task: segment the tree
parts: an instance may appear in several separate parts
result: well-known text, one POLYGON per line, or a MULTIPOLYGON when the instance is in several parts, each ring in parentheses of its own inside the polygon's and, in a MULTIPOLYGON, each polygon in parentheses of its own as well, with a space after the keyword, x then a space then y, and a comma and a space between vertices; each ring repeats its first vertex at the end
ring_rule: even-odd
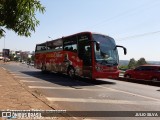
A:
POLYGON ((36 55, 32 54, 31 59, 33 62, 35 60, 35 56, 36 55))
POLYGON ((9 57, 9 58, 12 62, 14 59, 15 54, 10 54, 9 57))
POLYGON ((14 57, 14 61, 18 61, 19 59, 19 57, 14 57))
POLYGON ((128 66, 126 65, 120 65, 119 68, 121 70, 127 70, 128 68, 128 66))
POLYGON ((140 66, 141 65, 147 64, 146 60, 144 59, 146 58, 140 58, 137 62, 136 66, 140 66))
POLYGON ((136 61, 133 57, 132 59, 130 59, 128 66, 129 69, 132 69, 136 67, 136 61))
POLYGON ((18 35, 23 36, 27 36, 25 37, 31 36, 31 32, 34 31, 35 31, 35 27, 39 24, 39 20, 36 19, 35 14, 36 16, 36 11, 38 11, 42 13, 44 13, 45 9, 41 4, 39 0, 0 0, 0 37, 4 36, 5 35, 5 31, 4 28, 11 30, 12 30, 18 34, 18 35))

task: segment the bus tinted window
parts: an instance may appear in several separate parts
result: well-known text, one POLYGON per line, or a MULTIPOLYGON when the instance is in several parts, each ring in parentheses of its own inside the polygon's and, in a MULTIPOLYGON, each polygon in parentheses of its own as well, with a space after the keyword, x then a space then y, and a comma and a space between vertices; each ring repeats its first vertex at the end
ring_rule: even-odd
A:
POLYGON ((42 51, 46 50, 46 46, 44 45, 37 45, 36 47, 36 51, 42 51))
POLYGON ((82 41, 86 40, 88 40, 86 41, 91 40, 90 35, 91 34, 84 33, 86 34, 82 34, 78 35, 78 40, 79 42, 82 41))
POLYGON ((77 37, 75 36, 70 37, 64 38, 64 44, 63 47, 64 45, 64 50, 68 51, 77 52, 77 37))

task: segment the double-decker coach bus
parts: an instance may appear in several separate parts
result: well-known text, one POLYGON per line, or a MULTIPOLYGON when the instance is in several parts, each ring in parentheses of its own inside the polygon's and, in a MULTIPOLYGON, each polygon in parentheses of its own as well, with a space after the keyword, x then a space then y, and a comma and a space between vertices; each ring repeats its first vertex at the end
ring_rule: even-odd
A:
POLYGON ((106 35, 96 33, 88 32, 82 32, 76 34, 49 41, 39 44, 36 45, 35 54, 35 66, 37 69, 41 69, 43 72, 48 71, 58 72, 67 74, 72 78, 76 76, 84 77, 92 79, 101 78, 118 78, 119 76, 119 72, 118 68, 119 58, 118 54, 117 47, 119 47, 123 48, 124 52, 125 55, 126 53, 126 48, 122 46, 116 45, 115 40, 112 38, 106 35))

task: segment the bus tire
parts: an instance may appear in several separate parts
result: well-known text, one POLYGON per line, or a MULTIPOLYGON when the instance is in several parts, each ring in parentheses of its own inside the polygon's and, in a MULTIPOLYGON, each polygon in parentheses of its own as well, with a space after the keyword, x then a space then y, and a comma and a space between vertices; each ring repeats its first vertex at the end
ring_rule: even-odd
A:
POLYGON ((153 82, 158 81, 158 78, 157 77, 153 77, 152 80, 153 82))
POLYGON ((70 66, 67 71, 68 76, 72 79, 76 78, 75 77, 75 69, 71 66, 70 66))
POLYGON ((42 73, 47 73, 46 67, 43 63, 41 70, 42 70, 42 73))

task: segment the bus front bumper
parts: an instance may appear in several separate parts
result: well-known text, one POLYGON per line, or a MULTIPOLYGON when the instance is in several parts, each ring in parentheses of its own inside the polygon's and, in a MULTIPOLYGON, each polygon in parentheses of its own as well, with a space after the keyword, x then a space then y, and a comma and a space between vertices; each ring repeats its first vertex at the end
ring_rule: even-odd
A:
POLYGON ((100 78, 104 78, 117 79, 119 76, 119 71, 114 71, 116 72, 94 72, 94 74, 92 76, 93 79, 100 78))

